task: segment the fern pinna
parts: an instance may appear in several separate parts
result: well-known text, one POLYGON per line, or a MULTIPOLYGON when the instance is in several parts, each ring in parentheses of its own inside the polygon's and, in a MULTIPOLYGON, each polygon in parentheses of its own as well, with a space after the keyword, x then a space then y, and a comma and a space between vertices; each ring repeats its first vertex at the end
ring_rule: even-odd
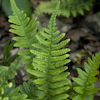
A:
POLYGON ((70 81, 66 78, 69 74, 69 72, 63 72, 69 67, 65 66, 63 66, 71 61, 68 59, 67 59, 69 56, 69 54, 65 54, 71 50, 67 48, 66 49, 62 49, 63 45, 64 46, 68 43, 70 39, 67 39, 61 42, 60 43, 61 39, 65 36, 65 33, 63 33, 58 36, 59 32, 55 26, 56 24, 55 22, 58 10, 59 9, 60 1, 59 1, 57 5, 56 9, 53 13, 50 19, 48 27, 50 29, 45 28, 44 31, 41 31, 40 34, 37 34, 36 37, 39 42, 38 44, 36 43, 32 44, 33 47, 37 49, 36 50, 32 49, 30 50, 31 52, 32 53, 36 55, 36 56, 33 60, 32 66, 33 64, 34 68, 35 69, 27 69, 27 72, 31 74, 36 76, 36 79, 34 81, 40 91, 42 91, 42 93, 39 97, 40 100, 67 100, 68 96, 69 96, 66 92, 70 89, 69 85, 70 81))
POLYGON ((77 92, 77 95, 72 99, 75 100, 93 100, 94 96, 95 95, 92 95, 96 93, 100 90, 94 87, 94 82, 98 81, 97 80, 97 78, 95 77, 99 72, 95 70, 99 68, 99 66, 98 66, 100 63, 100 52, 98 53, 96 53, 94 57, 92 54, 92 61, 89 57, 88 60, 88 65, 86 62, 84 63, 85 71, 81 70, 83 69, 77 68, 77 71, 79 75, 77 78, 73 78, 74 82, 78 85, 74 85, 73 89, 77 92))
POLYGON ((31 19, 28 17, 27 16, 23 11, 19 10, 17 6, 16 5, 14 0, 9 0, 11 1, 11 5, 13 13, 13 15, 9 16, 9 22, 13 24, 11 24, 12 29, 9 30, 9 31, 14 33, 18 35, 18 36, 11 38, 16 41, 17 41, 14 45, 14 46, 19 47, 27 48, 23 50, 18 53, 20 55, 22 55, 23 63, 30 62, 27 66, 30 65, 31 67, 31 64, 30 64, 32 61, 33 56, 30 51, 29 49, 33 48, 32 47, 32 45, 35 41, 36 43, 35 33, 39 25, 39 24, 38 20, 37 22, 35 22, 37 18, 35 17, 32 19, 31 19))

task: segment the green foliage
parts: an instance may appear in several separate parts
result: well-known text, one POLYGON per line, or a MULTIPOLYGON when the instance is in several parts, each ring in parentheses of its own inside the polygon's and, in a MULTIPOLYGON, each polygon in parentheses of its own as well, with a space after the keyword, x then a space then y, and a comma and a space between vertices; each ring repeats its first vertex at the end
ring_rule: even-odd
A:
POLYGON ((32 51, 30 52, 36 55, 35 59, 34 57, 32 65, 34 66, 34 69, 32 69, 28 68, 27 71, 29 73, 32 75, 36 76, 36 79, 34 81, 36 85, 37 83, 38 90, 42 91, 42 95, 39 95, 39 99, 42 100, 42 99, 49 100, 60 100, 67 99, 69 95, 66 92, 71 88, 69 87, 70 81, 66 78, 69 74, 69 72, 63 72, 68 69, 68 67, 64 65, 70 62, 69 58, 68 60, 69 54, 65 54, 71 50, 68 48, 64 49, 60 49, 64 46, 71 40, 69 39, 67 39, 61 42, 60 43, 61 39, 65 36, 65 33, 63 33, 58 36, 59 32, 55 26, 56 24, 56 18, 60 3, 59 1, 57 5, 57 6, 54 12, 51 17, 49 22, 48 29, 46 28, 38 34, 37 33, 36 37, 39 42, 40 43, 35 43, 31 45, 35 48, 36 48, 35 50, 33 49, 29 50, 32 51))
POLYGON ((27 95, 18 93, 20 88, 18 87, 14 89, 6 95, 5 94, 6 97, 4 98, 10 98, 7 100, 26 100, 24 99, 28 96, 27 95))
POLYGON ((9 87, 5 87, 3 90, 3 91, 0 95, 0 100, 26 100, 25 97, 26 99, 27 95, 18 93, 20 88, 19 87, 15 88, 15 82, 13 80, 13 85, 9 87))
MULTIPOLYGON (((68 18, 68 16, 69 18, 71 14, 73 17, 76 17, 78 13, 79 14, 84 15, 84 10, 90 11, 88 10, 90 10, 90 6, 94 5, 93 4, 93 1, 95 0, 61 0, 61 4, 60 8, 58 12, 58 15, 61 15, 68 18)), ((51 0, 51 2, 49 1, 45 2, 38 7, 40 8, 37 8, 37 12, 38 11, 42 13, 45 13, 52 14, 55 8, 56 3, 57 5, 58 0, 51 0)))
MULTIPOLYGON (((18 7, 22 10, 24 10, 24 11, 27 15, 27 16, 31 17, 31 8, 30 4, 28 0, 16 0, 16 3, 18 7)), ((2 8, 7 16, 11 15, 12 13, 10 2, 10 0, 3 0, 0 2, 2 7, 2 8)))
POLYGON ((8 65, 9 66, 11 62, 13 62, 18 56, 18 54, 14 55, 15 56, 10 57, 10 50, 12 49, 15 42, 10 43, 10 41, 7 41, 5 44, 4 48, 3 49, 3 57, 4 55, 3 60, 0 61, 0 64, 4 66, 4 65, 8 65))
POLYGON ((19 67, 20 64, 19 64, 18 60, 16 60, 13 62, 8 66, 0 66, 0 89, 2 87, 6 87, 4 86, 8 85, 8 81, 9 79, 13 79, 15 75, 16 71, 19 67))
POLYGON ((17 92, 19 92, 19 87, 15 88, 15 86, 12 86, 12 82, 8 83, 8 80, 10 80, 14 78, 15 76, 16 71, 19 67, 20 63, 18 63, 18 60, 16 60, 8 66, 0 66, 0 100, 24 100, 21 98, 26 98, 27 95, 21 95, 17 92), (18 94, 18 96, 15 95, 18 94))
POLYGON ((22 83, 24 84, 20 86, 20 92, 23 94, 27 94, 28 98, 34 100, 32 99, 36 100, 40 98, 36 97, 37 94, 37 96, 42 95, 42 92, 40 91, 38 91, 38 89, 34 82, 31 80, 29 80, 28 83, 24 82, 22 83))
POLYGON ((88 60, 88 65, 86 62, 84 63, 85 71, 81 70, 83 69, 77 68, 77 71, 79 75, 77 78, 73 78, 74 82, 78 84, 73 87, 73 88, 77 93, 77 94, 74 98, 73 100, 79 100, 77 99, 81 100, 85 100, 88 99, 89 100, 93 100, 93 98, 94 96, 92 95, 96 93, 100 90, 94 87, 94 82, 98 81, 97 80, 97 78, 95 76, 100 72, 96 71, 94 71, 100 67, 98 66, 100 63, 100 52, 98 53, 96 53, 94 57, 92 54, 92 61, 89 57, 88 60))
POLYGON ((9 30, 9 31, 14 33, 18 35, 17 37, 13 37, 12 39, 16 41, 18 41, 13 45, 16 47, 24 47, 25 49, 21 51, 18 52, 19 55, 22 55, 23 63, 25 63, 29 62, 30 63, 26 66, 28 66, 32 67, 31 63, 34 56, 35 55, 31 54, 30 50, 32 47, 33 49, 32 44, 37 41, 35 37, 35 33, 38 27, 39 23, 38 21, 36 22, 35 22, 37 18, 36 17, 32 19, 31 19, 28 17, 27 16, 23 11, 18 9, 14 1, 15 0, 11 0, 11 6, 13 11, 13 15, 9 16, 9 22, 14 23, 10 25, 12 26, 10 27, 14 28, 9 30))
MULTIPOLYGON (((70 80, 67 79, 67 77, 70 73, 67 71, 68 67, 64 65, 69 64, 70 60, 68 57, 71 55, 67 54, 70 50, 69 48, 62 48, 71 40, 69 39, 68 39, 61 41, 62 39, 65 35, 65 33, 58 34, 60 33, 56 26, 56 18, 60 4, 60 0, 58 2, 56 8, 51 17, 49 23, 48 28, 43 28, 38 32, 36 33, 39 24, 38 20, 36 23, 36 18, 31 19, 28 17, 26 15, 23 11, 19 10, 16 5, 14 0, 10 0, 13 12, 13 15, 9 16, 9 20, 12 24, 11 25, 12 29, 8 30, 18 35, 12 39, 16 41, 17 42, 13 45, 16 47, 23 47, 24 49, 18 52, 18 53, 20 57, 23 61, 23 63, 28 63, 26 66, 26 71, 30 74, 30 78, 27 82, 23 82, 23 85, 19 85, 21 86, 15 88, 14 82, 13 85, 7 81, 13 79, 15 74, 16 69, 18 69, 19 63, 18 61, 21 59, 15 60, 8 67, 6 66, 1 66, 0 69, 0 99, 3 100, 93 100, 93 94, 95 94, 99 90, 94 87, 94 83, 98 80, 95 76, 99 73, 95 71, 100 63, 100 53, 96 54, 94 55, 96 56, 92 56, 92 59, 88 58, 88 64, 84 62, 85 71, 79 68, 77 68, 77 73, 78 71, 79 76, 75 78, 72 78, 74 82, 75 83, 71 84, 70 80), (75 94, 73 91, 74 89, 76 92, 75 94)), ((9 53, 5 54, 6 52, 6 48, 4 52, 5 55, 9 55, 9 53)), ((9 44, 9 42, 5 44, 9 44)))

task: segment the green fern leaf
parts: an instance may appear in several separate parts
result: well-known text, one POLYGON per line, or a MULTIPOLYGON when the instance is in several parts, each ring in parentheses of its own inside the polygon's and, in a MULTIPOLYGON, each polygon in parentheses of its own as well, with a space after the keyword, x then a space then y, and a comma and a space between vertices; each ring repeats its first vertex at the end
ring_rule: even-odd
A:
POLYGON ((97 54, 97 52, 94 57, 92 54, 92 61, 89 57, 88 59, 88 63, 90 64, 85 63, 87 62, 84 63, 85 71, 81 70, 83 69, 77 68, 77 71, 79 75, 77 78, 72 78, 75 83, 77 83, 77 85, 72 88, 78 93, 73 99, 74 100, 78 99, 82 100, 86 100, 87 97, 88 99, 89 100, 93 100, 93 94, 97 93, 97 92, 100 90, 96 88, 95 89, 94 84, 97 80, 97 78, 95 76, 100 73, 97 71, 93 71, 99 68, 99 66, 98 66, 100 63, 100 53, 97 54))
POLYGON ((37 86, 40 91, 42 91, 42 95, 40 96, 38 96, 40 100, 60 100, 67 99, 69 95, 66 93, 70 88, 69 83, 70 85, 70 81, 67 79, 66 78, 69 74, 69 72, 63 72, 68 69, 68 67, 63 65, 66 64, 71 61, 68 59, 69 55, 70 54, 65 54, 67 53, 71 50, 67 48, 66 49, 62 49, 70 40, 71 39, 67 39, 61 42, 60 42, 65 35, 65 33, 61 33, 63 34, 59 35, 58 36, 59 32, 55 26, 56 26, 56 18, 60 3, 60 0, 57 5, 55 10, 52 15, 49 22, 48 28, 49 29, 45 28, 39 33, 41 34, 37 34, 36 37, 39 42, 40 43, 35 43, 31 45, 35 48, 37 49, 31 49, 30 52, 36 56, 33 60, 32 66, 33 64, 34 68, 35 69, 27 69, 27 72, 36 77, 36 78, 37 79, 33 80, 37 86))
MULTIPOLYGON (((39 24, 38 20, 37 22, 35 22, 37 18, 36 17, 30 20, 30 18, 26 16, 26 15, 23 11, 19 10, 17 6, 16 5, 14 0, 9 0, 11 1, 11 5, 13 13, 13 15, 9 16, 9 22, 13 24, 11 24, 12 29, 9 30, 9 31, 14 33, 18 35, 19 36, 13 37, 13 40, 17 41, 14 45, 14 46, 19 47, 30 48, 28 49, 25 49, 21 51, 20 50, 18 54, 20 55, 31 55, 32 58, 31 59, 33 58, 33 53, 32 55, 30 51, 29 49, 32 48, 34 47, 30 46, 37 41, 35 35, 35 33, 39 25, 39 24)), ((31 63, 28 59, 27 56, 23 57, 25 58, 22 57, 22 58, 24 61, 25 64, 28 60, 30 63, 31 63)))

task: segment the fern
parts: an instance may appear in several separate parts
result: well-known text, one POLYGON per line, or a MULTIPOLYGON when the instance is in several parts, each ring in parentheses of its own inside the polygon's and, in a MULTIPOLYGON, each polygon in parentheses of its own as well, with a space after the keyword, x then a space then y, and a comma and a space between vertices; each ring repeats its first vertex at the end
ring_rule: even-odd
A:
MULTIPOLYGON (((83 15, 84 15, 84 10, 90 11, 88 10, 90 10, 90 6, 94 5, 93 4, 93 1, 95 0, 61 0, 61 3, 60 10, 58 11, 58 15, 61 15, 65 17, 70 17, 70 15, 74 15, 72 16, 76 17, 78 12, 80 14, 83 15)), ((45 2, 38 7, 40 8, 37 8, 37 11, 39 11, 43 13, 48 13, 49 14, 53 13, 53 11, 55 8, 55 6, 58 1, 59 0, 50 0, 53 2, 46 1, 48 2, 45 2)))
MULTIPOLYGON (((10 26, 14 29, 10 29, 10 32, 13 32, 19 36, 13 38, 13 40, 17 41, 14 46, 26 48, 23 50, 18 52, 19 55, 22 55, 23 62, 25 63, 29 62, 29 63, 26 67, 26 71, 31 75, 30 79, 27 84, 25 81, 20 87, 10 89, 6 88, 1 88, 5 86, 2 85, 0 88, 0 93, 1 99, 5 100, 6 99, 13 100, 71 100, 93 100, 93 94, 99 91, 94 86, 94 82, 96 82, 98 78, 94 77, 98 74, 98 72, 94 70, 98 68, 98 64, 100 64, 100 53, 99 53, 94 56, 92 56, 92 61, 89 57, 88 61, 89 65, 86 63, 84 63, 85 69, 85 71, 82 70, 78 68, 77 69, 79 75, 77 78, 73 78, 74 83, 72 87, 71 81, 66 78, 69 74, 69 72, 65 71, 69 68, 68 67, 63 65, 69 64, 70 60, 68 59, 69 55, 70 54, 66 54, 71 50, 68 48, 62 49, 70 40, 71 39, 67 39, 63 41, 61 41, 62 39, 65 35, 65 33, 59 34, 60 33, 56 26, 56 18, 60 4, 60 0, 58 2, 56 8, 51 17, 49 23, 48 28, 43 28, 35 35, 38 26, 38 22, 36 22, 33 26, 33 22, 34 24, 36 18, 31 20, 22 12, 24 11, 20 11, 17 7, 14 0, 11 0, 11 3, 13 11, 13 15, 8 18, 10 18, 9 22, 14 23, 10 26), (71 90, 75 89, 76 93, 77 94, 74 94, 71 90), (4 93, 5 90, 6 89, 11 93, 5 92, 4 93), (20 93, 17 92, 20 90, 20 93), (27 99, 26 99, 26 95, 27 95, 27 99), (71 95, 71 94, 73 94, 75 95, 71 95), (35 77, 34 79, 32 78, 35 77)), ((0 72, 1 76, 5 75, 7 74, 2 74, 7 72, 9 76, 9 71, 14 72, 11 70, 15 67, 8 71, 8 68, 5 68, 5 66, 2 66, 0 72)), ((17 65, 19 63, 13 62, 17 65)), ((13 76, 15 74, 11 75, 11 79, 13 76)), ((7 86, 6 84, 5 87, 7 86)))
POLYGON ((100 64, 100 51, 97 55, 97 52, 94 57, 92 54, 92 61, 89 57, 88 59, 88 63, 90 64, 85 63, 87 62, 84 63, 85 71, 84 71, 79 68, 77 68, 77 71, 79 75, 77 78, 73 78, 74 82, 78 84, 72 88, 77 92, 77 95, 72 99, 75 100, 79 100, 77 99, 82 100, 87 100, 85 99, 89 100, 93 100, 93 96, 94 98, 93 94, 94 94, 100 90, 96 88, 94 88, 94 82, 98 81, 97 80, 97 78, 95 76, 100 72, 96 71, 95 70, 99 68, 98 64, 100 64))
POLYGON ((38 49, 35 50, 33 49, 30 50, 31 52, 32 53, 36 55, 36 56, 33 60, 32 66, 33 64, 34 68, 35 69, 28 69, 27 72, 31 74, 36 76, 36 79, 33 81, 36 83, 39 90, 42 91, 42 95, 40 96, 39 97, 40 100, 60 100, 67 99, 69 95, 66 92, 70 89, 69 85, 70 81, 66 78, 69 74, 69 72, 63 72, 69 67, 65 66, 63 66, 71 61, 68 59, 67 59, 69 56, 69 54, 65 54, 71 50, 67 48, 65 49, 60 49, 68 43, 70 39, 67 39, 61 42, 60 43, 61 39, 65 36, 65 33, 60 34, 62 35, 56 36, 60 33, 59 32, 55 26, 56 24, 55 22, 56 18, 60 3, 60 0, 57 5, 56 9, 53 13, 50 19, 48 27, 50 29, 45 28, 44 31, 41 31, 40 34, 37 34, 36 37, 39 42, 38 44, 32 44, 33 47, 38 49))
POLYGON ((23 11, 19 10, 17 6, 16 5, 14 0, 11 0, 11 5, 13 13, 13 15, 9 16, 9 22, 12 23, 11 26, 12 30, 11 28, 9 31, 14 33, 18 35, 18 36, 11 38, 16 41, 18 41, 13 45, 16 47, 21 47, 26 48, 18 52, 19 55, 22 55, 23 63, 25 63, 29 62, 29 64, 27 66, 33 67, 31 65, 32 60, 34 56, 35 55, 31 54, 30 50, 32 47, 33 49, 32 44, 37 41, 35 37, 35 33, 38 27, 39 23, 38 21, 36 22, 35 22, 37 18, 36 17, 32 19, 31 19, 28 17, 27 16, 23 11))

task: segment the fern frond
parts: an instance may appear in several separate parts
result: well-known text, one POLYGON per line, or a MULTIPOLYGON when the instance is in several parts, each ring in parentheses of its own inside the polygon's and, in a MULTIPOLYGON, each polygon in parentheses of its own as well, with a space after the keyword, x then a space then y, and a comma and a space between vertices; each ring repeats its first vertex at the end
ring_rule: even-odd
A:
MULTIPOLYGON (((39 25, 39 24, 38 20, 36 23, 36 19, 38 18, 34 17, 35 18, 31 19, 28 17, 27 16, 21 9, 20 11, 16 5, 14 0, 9 0, 11 1, 11 5, 13 13, 13 15, 9 16, 9 22, 12 23, 11 26, 12 29, 8 30, 11 32, 17 34, 15 35, 19 35, 18 36, 11 38, 16 41, 17 41, 14 45, 14 46, 19 47, 30 48, 28 49, 25 49, 21 51, 20 50, 18 54, 21 55, 27 55, 29 54, 32 58, 30 59, 34 58, 31 56, 33 56, 30 52, 29 49, 31 48, 33 48, 31 45, 37 41, 35 36, 35 32, 36 32, 39 25)), ((25 59, 24 63, 28 62, 25 60, 27 59, 28 61, 28 58, 26 57, 23 57, 23 61, 24 59, 25 58, 25 59)))
POLYGON ((68 60, 69 54, 65 54, 67 53, 71 50, 67 48, 66 49, 62 49, 64 45, 65 46, 68 43, 70 39, 68 39, 64 41, 60 42, 61 40, 65 35, 65 33, 63 33, 59 36, 58 37, 59 32, 55 26, 56 26, 56 18, 60 3, 60 1, 59 0, 55 10, 52 15, 49 22, 48 29, 46 28, 38 34, 37 33, 36 37, 39 42, 38 44, 36 43, 31 45, 37 50, 33 49, 32 49, 29 51, 37 56, 33 59, 33 61, 32 65, 34 66, 34 69, 27 69, 27 72, 34 76, 36 76, 36 78, 37 79, 33 80, 37 86, 40 91, 42 91, 42 95, 40 96, 39 97, 40 100, 63 100, 67 99, 69 95, 66 93, 70 88, 69 83, 71 82, 66 78, 69 74, 69 72, 63 72, 68 69, 68 67, 64 65, 70 62, 69 58, 68 60))
POLYGON ((83 69, 77 68, 77 71, 79 75, 77 78, 73 78, 74 82, 78 84, 72 88, 78 93, 73 99, 74 100, 79 100, 77 99, 81 100, 85 100, 88 99, 89 100, 93 100, 93 96, 94 98, 93 94, 94 94, 100 90, 96 88, 95 89, 94 84, 97 80, 97 78, 95 76, 100 72, 96 71, 94 71, 100 67, 98 66, 100 63, 100 53, 96 53, 94 57, 92 54, 92 61, 89 57, 88 60, 88 65, 86 62, 84 63, 85 71, 81 70, 83 69))
MULTIPOLYGON (((61 0, 61 4, 60 8, 58 12, 58 15, 62 15, 66 17, 70 17, 70 15, 73 15, 73 17, 76 17, 78 12, 80 14, 83 15, 84 15, 84 10, 85 10, 89 11, 90 10, 90 6, 94 5, 93 4, 93 1, 95 0, 61 0)), ((51 0, 51 2, 48 1, 43 3, 43 4, 38 7, 40 8, 37 8, 37 10, 43 13, 53 14, 51 13, 53 13, 53 9, 55 9, 55 6, 58 1, 59 0, 51 0)))

